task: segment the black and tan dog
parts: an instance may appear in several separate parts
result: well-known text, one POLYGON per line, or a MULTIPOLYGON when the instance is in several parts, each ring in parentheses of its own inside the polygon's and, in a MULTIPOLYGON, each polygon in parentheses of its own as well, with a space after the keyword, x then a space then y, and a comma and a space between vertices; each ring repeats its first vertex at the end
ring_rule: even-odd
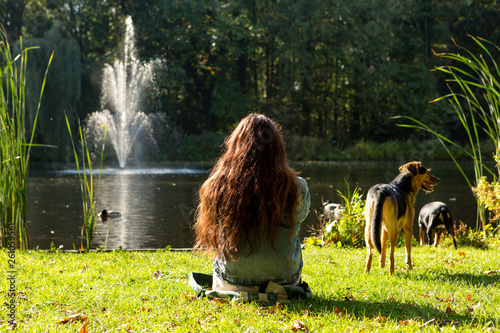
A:
POLYGON ((434 248, 438 245, 440 237, 442 231, 441 227, 444 227, 452 238, 455 249, 457 248, 454 233, 453 219, 452 219, 450 211, 447 205, 442 202, 437 201, 426 204, 420 210, 418 221, 420 234, 420 245, 422 246, 425 241, 425 236, 427 235, 428 244, 431 245, 434 243, 434 248))
POLYGON ((409 269, 412 269, 411 254, 411 245, 413 222, 415 214, 414 203, 419 190, 422 189, 429 192, 433 190, 433 186, 439 183, 438 178, 430 174, 428 169, 419 162, 411 162, 404 165, 399 168, 400 174, 389 184, 378 184, 371 187, 368 192, 364 211, 366 221, 365 234, 365 238, 367 249, 367 254, 365 272, 369 272, 371 267, 372 259, 372 254, 371 249, 373 245, 381 255, 379 263, 382 268, 385 266, 385 261, 387 242, 388 239, 391 247, 390 252, 390 274, 394 273, 394 252, 398 231, 403 228, 405 236, 406 259, 405 261, 409 269))

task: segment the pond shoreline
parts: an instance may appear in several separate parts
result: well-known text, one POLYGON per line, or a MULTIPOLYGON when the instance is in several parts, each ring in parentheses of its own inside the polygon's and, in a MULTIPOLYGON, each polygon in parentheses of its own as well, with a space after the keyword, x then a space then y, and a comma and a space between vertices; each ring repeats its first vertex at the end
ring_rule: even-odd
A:
MULTIPOLYGON (((191 163, 170 162, 145 165, 142 167, 161 168, 172 168, 174 173, 106 173, 102 175, 96 206, 97 210, 108 209, 123 212, 120 217, 104 221, 98 220, 95 229, 95 246, 105 246, 105 250, 122 248, 131 249, 161 249, 169 246, 173 248, 191 248, 193 244, 192 224, 197 203, 197 191, 208 175, 211 166, 205 162, 191 163), (186 168, 199 169, 200 173, 182 174, 175 173, 186 168)), ((50 249, 62 246, 67 249, 79 248, 81 241, 81 227, 83 223, 81 193, 77 175, 56 172, 52 169, 39 170, 30 173, 27 196, 27 218, 32 248, 50 249)), ((352 191, 357 185, 363 194, 371 186, 377 183, 389 183, 398 173, 399 163, 387 162, 295 162, 291 164, 307 182, 311 192, 311 211, 302 225, 299 235, 301 239, 309 236, 319 223, 315 212, 321 213, 324 201, 341 202, 339 192, 345 193, 347 183, 352 191)), ((448 204, 457 223, 462 221, 471 226, 476 224, 475 201, 470 189, 461 175, 452 162, 430 162, 426 164, 441 181, 434 192, 428 194, 420 193, 415 204, 417 215, 421 206, 430 201, 442 201, 448 204)), ((467 172, 471 174, 471 168, 466 168, 467 172)))

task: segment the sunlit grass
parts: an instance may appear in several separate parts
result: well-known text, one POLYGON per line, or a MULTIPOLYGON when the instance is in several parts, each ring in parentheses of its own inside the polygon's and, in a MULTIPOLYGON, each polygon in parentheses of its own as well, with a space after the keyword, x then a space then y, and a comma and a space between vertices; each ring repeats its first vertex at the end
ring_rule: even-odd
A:
MULTIPOLYGON (((86 316, 88 332, 161 332, 165 331, 188 332, 208 331, 213 332, 276 332, 305 331, 316 332, 377 331, 470 332, 499 331, 500 299, 499 276, 500 250, 463 247, 456 250, 449 248, 413 247, 414 270, 406 272, 403 249, 396 248, 396 273, 391 277, 387 270, 375 266, 369 274, 364 274, 365 249, 337 248, 308 248, 304 250, 304 264, 303 277, 310 285, 314 294, 312 301, 296 301, 289 304, 264 306, 256 303, 230 304, 194 298, 187 281, 190 272, 210 272, 211 264, 205 256, 189 252, 128 252, 124 251, 76 253, 17 252, 17 332, 74 332, 85 324, 76 318, 65 324, 59 322, 74 315, 86 316)), ((4 319, 0 326, 1 331, 11 331, 4 319)), ((2 279, 0 287, 5 295, 7 288, 7 281, 2 279)), ((6 272, 6 260, 2 260, 2 272, 6 272)))

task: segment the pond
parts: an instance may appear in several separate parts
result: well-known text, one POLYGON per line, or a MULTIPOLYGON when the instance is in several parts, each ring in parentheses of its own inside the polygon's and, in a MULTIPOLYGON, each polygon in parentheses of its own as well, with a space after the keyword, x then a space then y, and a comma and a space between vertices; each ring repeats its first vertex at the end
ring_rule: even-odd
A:
MULTIPOLYGON (((122 216, 104 221, 98 220, 95 230, 95 244, 110 249, 122 248, 126 249, 175 248, 187 248, 192 247, 193 236, 191 228, 193 212, 196 207, 196 194, 199 187, 206 178, 210 165, 175 165, 159 165, 153 168, 111 169, 104 170, 97 198, 97 210, 104 209, 122 211, 122 216)), ((32 248, 49 249, 52 244, 58 248, 61 244, 64 249, 79 249, 81 242, 81 228, 83 221, 81 194, 78 176, 74 170, 57 171, 35 170, 30 172, 27 196, 27 215, 30 238, 32 248)), ((312 227, 319 223, 315 211, 322 211, 322 201, 342 202, 336 191, 346 192, 346 181, 352 190, 358 185, 364 194, 373 184, 390 182, 398 173, 399 163, 330 162, 332 163, 294 163, 294 167, 307 180, 311 193, 311 211, 301 229, 301 238, 309 235, 312 227)), ((416 212, 425 204, 432 201, 442 201, 449 205, 455 222, 461 221, 475 227, 476 215, 476 204, 470 189, 463 177, 451 162, 430 162, 426 164, 441 181, 433 193, 426 194, 420 191, 415 204, 416 212)), ((413 234, 417 235, 416 217, 413 234)))

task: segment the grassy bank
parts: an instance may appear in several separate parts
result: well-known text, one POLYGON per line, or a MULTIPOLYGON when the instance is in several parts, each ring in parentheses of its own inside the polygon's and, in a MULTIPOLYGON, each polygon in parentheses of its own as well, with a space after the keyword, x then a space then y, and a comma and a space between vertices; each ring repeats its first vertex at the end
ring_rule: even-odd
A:
MULTIPOLYGON (((392 331, 455 332, 497 332, 500 328, 500 266, 500 251, 497 247, 484 250, 465 246, 456 251, 450 248, 414 248, 413 255, 415 270, 408 272, 404 269, 404 251, 400 248, 396 249, 396 273, 390 277, 387 269, 373 268, 370 274, 363 273, 365 249, 333 248, 305 248, 303 278, 311 285, 315 297, 309 302, 297 301, 287 305, 227 304, 195 298, 187 283, 189 272, 210 272, 210 262, 206 257, 189 252, 127 252, 123 251, 79 253, 16 252, 16 300, 17 332, 76 332, 86 323, 88 332, 161 332, 165 331, 188 332, 208 331, 215 332, 289 332, 293 331, 328 332, 392 331)), ((8 310, 6 301, 2 306, 0 331, 11 331, 4 316, 8 310)), ((2 275, 7 277, 7 252, 3 250, 1 264, 2 275)), ((0 287, 4 296, 9 290, 9 281, 2 277, 0 287)))

